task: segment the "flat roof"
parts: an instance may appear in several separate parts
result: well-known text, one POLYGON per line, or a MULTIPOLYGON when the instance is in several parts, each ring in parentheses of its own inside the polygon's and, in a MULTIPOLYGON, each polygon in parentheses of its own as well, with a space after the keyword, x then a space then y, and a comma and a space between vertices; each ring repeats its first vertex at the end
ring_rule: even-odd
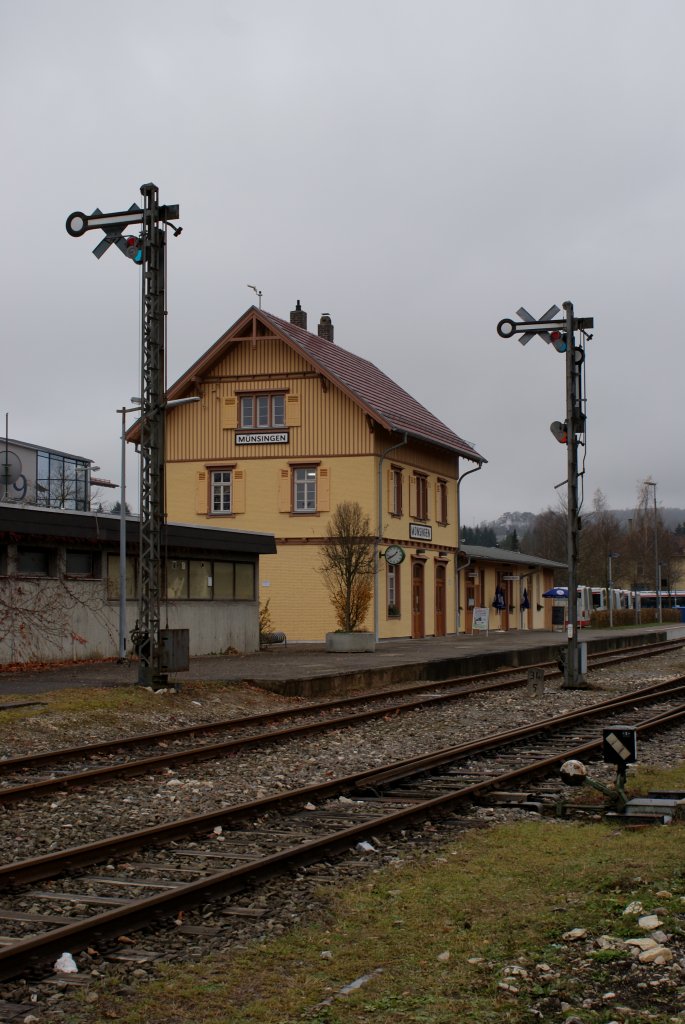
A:
MULTIPOLYGON (((116 514, 87 512, 24 506, 0 502, 0 540, 30 539, 37 542, 40 538, 115 547, 119 544, 120 516, 116 514)), ((170 522, 165 527, 165 543, 175 550, 208 551, 220 553, 276 554, 276 542, 273 534, 176 523, 170 522)), ((126 544, 134 549, 139 543, 140 519, 136 516, 126 516, 126 544)))
POLYGON ((85 463, 92 464, 94 460, 84 456, 77 455, 52 448, 45 445, 38 445, 12 438, 3 438, 0 442, 0 451, 6 447, 13 445, 38 452, 44 452, 51 454, 59 455, 63 457, 85 463))

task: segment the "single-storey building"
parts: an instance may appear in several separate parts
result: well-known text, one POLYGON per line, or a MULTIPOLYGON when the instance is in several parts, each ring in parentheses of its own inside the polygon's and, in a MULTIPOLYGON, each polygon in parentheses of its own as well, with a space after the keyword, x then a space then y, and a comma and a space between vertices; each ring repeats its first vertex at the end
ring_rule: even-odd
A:
MULTIPOLYGON (((120 519, 118 515, 29 507, 0 502, 0 664, 116 657, 119 651, 120 519)), ((272 534, 168 523, 163 540, 165 552, 162 621, 169 629, 189 629, 190 656, 236 651, 249 653, 259 648, 259 557, 276 551, 272 534)), ((129 515, 126 520, 126 616, 129 636, 137 618, 139 520, 129 515)))
POLYGON ((532 629, 552 629, 552 601, 543 598, 543 594, 554 585, 554 571, 567 569, 566 564, 519 552, 474 545, 461 545, 460 550, 458 593, 461 631, 467 634, 484 627, 483 609, 487 611, 487 628, 497 630, 532 629))

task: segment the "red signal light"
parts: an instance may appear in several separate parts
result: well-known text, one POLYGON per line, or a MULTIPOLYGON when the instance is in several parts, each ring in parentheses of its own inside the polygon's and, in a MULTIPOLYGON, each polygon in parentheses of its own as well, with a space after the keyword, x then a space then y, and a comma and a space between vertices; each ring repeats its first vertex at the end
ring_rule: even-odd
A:
POLYGON ((548 333, 553 346, 557 351, 562 353, 567 350, 567 338, 564 332, 557 330, 553 330, 548 333))

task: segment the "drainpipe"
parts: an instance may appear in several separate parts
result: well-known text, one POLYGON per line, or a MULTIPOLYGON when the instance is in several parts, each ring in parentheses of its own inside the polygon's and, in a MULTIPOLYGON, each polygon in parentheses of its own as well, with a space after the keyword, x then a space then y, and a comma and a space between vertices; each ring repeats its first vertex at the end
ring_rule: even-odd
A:
POLYGON ((382 471, 384 460, 389 453, 407 444, 407 435, 405 431, 402 441, 386 449, 380 456, 378 468, 378 510, 377 531, 374 543, 374 602, 373 606, 374 622, 374 642, 379 643, 379 575, 380 557, 379 552, 382 536, 383 497, 382 476, 382 471))
MULTIPOLYGON (((482 469, 483 463, 482 461, 474 468, 469 470, 457 478, 457 520, 455 566, 455 632, 457 636, 459 635, 460 615, 460 571, 467 566, 459 566, 458 561, 458 557, 460 545, 460 513, 461 509, 460 502, 460 487, 463 479, 467 476, 482 469)), ((470 564, 470 559, 466 564, 470 564)))

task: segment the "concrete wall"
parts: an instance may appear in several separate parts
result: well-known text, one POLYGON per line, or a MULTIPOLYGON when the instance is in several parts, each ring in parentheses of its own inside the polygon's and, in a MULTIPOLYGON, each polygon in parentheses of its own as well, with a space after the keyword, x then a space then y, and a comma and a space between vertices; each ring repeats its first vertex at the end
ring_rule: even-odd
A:
MULTIPOLYGON (((14 577, 0 578, 0 664, 105 658, 118 656, 119 603, 106 600, 106 580, 86 580, 14 577)), ((168 605, 169 628, 189 628, 191 656, 221 653, 231 648, 242 653, 256 651, 259 645, 258 602, 216 601, 175 602, 168 605)), ((127 631, 129 635, 137 615, 137 602, 127 602, 127 631)), ((162 606, 162 623, 166 626, 166 606, 162 606)))

